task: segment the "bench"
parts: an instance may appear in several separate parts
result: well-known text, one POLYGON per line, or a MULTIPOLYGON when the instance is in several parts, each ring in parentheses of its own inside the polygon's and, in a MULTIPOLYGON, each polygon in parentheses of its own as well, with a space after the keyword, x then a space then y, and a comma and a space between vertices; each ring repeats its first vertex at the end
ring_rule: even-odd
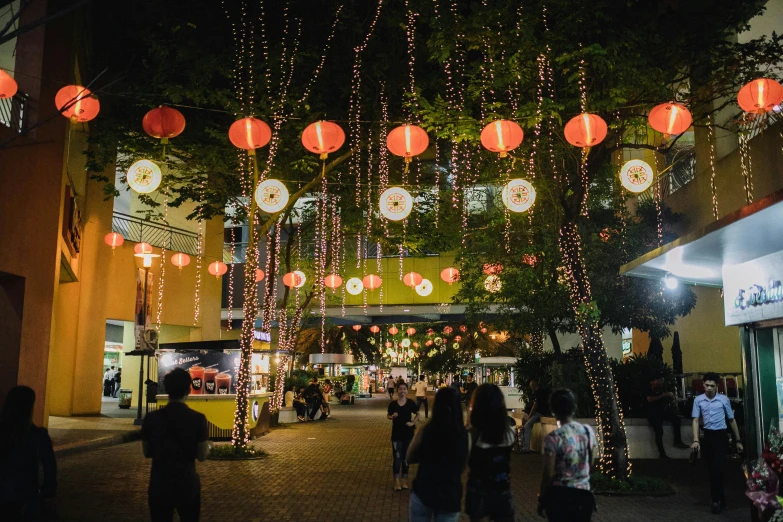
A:
POLYGON ((291 407, 288 408, 284 407, 280 407, 279 413, 278 422, 282 424, 289 423, 294 423, 298 422, 295 408, 291 407))
POLYGON ((553 417, 541 417, 539 422, 534 425, 531 434, 530 449, 533 451, 539 452, 543 454, 543 441, 545 436, 558 428, 556 419, 553 417))

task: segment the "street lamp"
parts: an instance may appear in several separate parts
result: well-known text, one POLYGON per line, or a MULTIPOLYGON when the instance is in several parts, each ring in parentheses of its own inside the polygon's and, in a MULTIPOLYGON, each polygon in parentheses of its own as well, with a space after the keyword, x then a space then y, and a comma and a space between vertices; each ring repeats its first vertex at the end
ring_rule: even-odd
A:
POLYGON ((677 288, 679 283, 677 279, 670 274, 667 274, 664 279, 664 283, 669 290, 673 290, 677 288))

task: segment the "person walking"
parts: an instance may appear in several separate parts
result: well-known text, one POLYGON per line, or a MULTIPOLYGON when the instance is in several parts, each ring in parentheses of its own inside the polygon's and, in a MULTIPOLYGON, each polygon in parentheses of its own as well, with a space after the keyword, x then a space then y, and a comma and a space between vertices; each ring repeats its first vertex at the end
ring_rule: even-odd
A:
POLYGON ((407 479, 409 467, 407 460, 407 452, 414 435, 415 425, 418 415, 418 408, 415 402, 406 397, 408 389, 404 381, 396 384, 397 400, 391 401, 387 409, 387 419, 392 421, 391 439, 393 452, 393 462, 394 490, 408 489, 407 479))
POLYGON ((433 418, 423 427, 417 431, 408 449, 406 461, 410 464, 418 464, 418 470, 412 484, 412 491, 409 501, 409 522, 458 522, 460 515, 462 492, 461 476, 467 463, 469 447, 469 438, 463 420, 459 394, 453 388, 442 388, 436 392, 433 407, 433 418))
POLYGON ((147 413, 142 426, 142 446, 144 457, 152 459, 148 496, 151 518, 152 522, 171 522, 176 509, 181 522, 194 522, 200 519, 201 495, 200 478, 196 470, 195 460, 204 461, 209 451, 207 421, 204 415, 190 409, 184 402, 190 391, 191 383, 190 373, 180 368, 176 368, 164 376, 163 385, 170 399, 166 407, 147 413))
POLYGON ((395 384, 394 380, 392 376, 388 376, 386 379, 386 384, 385 384, 390 401, 391 400, 393 399, 395 384))
POLYGON ((675 395, 671 392, 665 391, 663 377, 659 376, 651 381, 646 395, 647 403, 647 416, 649 424, 652 426, 655 436, 655 442, 661 459, 665 459, 670 458, 666 455, 663 443, 663 424, 665 420, 669 420, 672 426, 674 442, 674 447, 684 449, 690 447, 682 442, 681 435, 681 423, 679 415, 676 411, 675 395))
POLYGON ((549 522, 589 522, 595 509, 595 501, 590 488, 590 471, 594 455, 598 448, 595 434, 589 426, 572 421, 576 408, 576 401, 572 391, 565 389, 559 389, 552 393, 550 400, 551 409, 561 426, 549 434, 544 438, 544 454, 542 478, 538 500, 538 515, 545 514, 549 522))
POLYGON ((515 439, 514 430, 508 423, 506 406, 502 391, 497 385, 485 383, 478 387, 473 394, 470 409, 470 435, 472 443, 469 459, 469 468, 466 492, 465 510, 472 522, 488 519, 498 522, 512 522, 514 518, 513 498, 510 488, 511 471, 510 466, 511 452, 515 439))
POLYGON ((106 397, 110 397, 112 394, 113 388, 114 374, 115 376, 114 366, 110 366, 112 367, 106 369, 103 377, 104 395, 106 397))
POLYGON ((467 374, 466 381, 463 386, 461 392, 464 396, 465 403, 469 405, 473 394, 478 386, 474 379, 474 374, 471 372, 467 374))
POLYGON ((522 453, 530 453, 532 431, 535 423, 540 422, 541 417, 550 415, 549 404, 549 391, 541 387, 536 380, 531 380, 529 385, 534 397, 534 401, 529 412, 523 416, 524 427, 523 430, 524 436, 522 453))
POLYGON ((9 390, 0 413, 0 518, 7 521, 58 520, 53 503, 57 486, 57 467, 51 440, 46 428, 36 426, 33 422, 33 411, 36 397, 34 390, 26 386, 15 386, 9 390))
POLYGON ((420 409, 422 404, 424 405, 425 418, 428 418, 428 402, 426 394, 427 390, 427 386, 424 373, 419 376, 419 380, 414 386, 417 407, 420 409))
POLYGON ((114 376, 114 387, 113 396, 114 398, 118 398, 118 396, 121 384, 121 368, 118 368, 114 376))
POLYGON ((717 393, 717 384, 721 378, 716 372, 708 372, 703 377, 704 393, 695 398, 692 411, 693 449, 700 450, 709 472, 712 504, 712 512, 716 514, 724 510, 726 506, 724 491, 723 468, 728 445, 727 430, 727 418, 737 445, 738 451, 742 451, 743 447, 734 415, 729 399, 724 395, 717 393), (699 422, 701 418, 704 430, 704 436, 700 444, 699 433, 699 422))

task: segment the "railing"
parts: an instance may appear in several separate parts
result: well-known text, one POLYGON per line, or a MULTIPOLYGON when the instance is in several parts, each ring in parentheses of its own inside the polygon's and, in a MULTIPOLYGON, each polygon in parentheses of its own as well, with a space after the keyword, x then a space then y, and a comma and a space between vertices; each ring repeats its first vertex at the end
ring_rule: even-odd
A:
POLYGON ((112 220, 112 230, 120 234, 127 240, 133 242, 145 242, 157 247, 185 253, 192 255, 198 255, 198 234, 174 227, 141 219, 137 217, 117 212, 114 212, 112 220))
POLYGON ((694 147, 676 149, 672 154, 670 166, 663 176, 659 177, 653 185, 646 191, 641 194, 638 199, 642 202, 653 200, 656 192, 657 192, 664 198, 672 194, 694 179, 696 168, 696 156, 694 147))
MULTIPOLYGON (((223 254, 223 262, 228 264, 245 262, 247 249, 247 243, 243 242, 238 242, 234 244, 234 252, 232 258, 231 247, 231 243, 224 243, 223 254)), ((375 259, 377 255, 377 243, 368 243, 363 240, 362 250, 362 257, 365 259, 375 259)), ((302 243, 303 256, 307 258, 313 258, 314 250, 314 242, 302 243)), ((382 252, 382 257, 387 258, 399 257, 399 251, 396 250, 392 251, 382 252)), ((354 239, 350 244, 351 248, 347 255, 355 254, 356 243, 354 239)), ((439 256, 440 253, 426 250, 423 253, 424 256, 439 256)), ((407 249, 403 249, 403 258, 414 257, 407 249)))
POLYGON ((23 132, 25 109, 27 101, 27 95, 18 92, 16 95, 10 98, 0 98, 0 124, 14 130, 18 133, 23 132))

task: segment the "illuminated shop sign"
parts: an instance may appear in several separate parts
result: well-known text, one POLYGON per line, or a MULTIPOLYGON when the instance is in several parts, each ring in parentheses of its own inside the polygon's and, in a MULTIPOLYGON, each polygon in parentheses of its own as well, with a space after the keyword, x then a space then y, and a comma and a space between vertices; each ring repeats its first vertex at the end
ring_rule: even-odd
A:
POLYGON ((254 336, 255 340, 269 342, 271 342, 271 333, 264 332, 256 330, 254 330, 254 336))
POLYGON ((727 326, 753 323, 783 318, 783 252, 778 252, 741 264, 723 266, 723 289, 725 322, 727 326))
POLYGON ((734 304, 735 308, 743 309, 754 306, 760 306, 769 303, 777 302, 783 300, 783 287, 779 280, 771 280, 768 284, 767 289, 757 284, 752 285, 746 289, 740 289, 735 299, 734 304))

